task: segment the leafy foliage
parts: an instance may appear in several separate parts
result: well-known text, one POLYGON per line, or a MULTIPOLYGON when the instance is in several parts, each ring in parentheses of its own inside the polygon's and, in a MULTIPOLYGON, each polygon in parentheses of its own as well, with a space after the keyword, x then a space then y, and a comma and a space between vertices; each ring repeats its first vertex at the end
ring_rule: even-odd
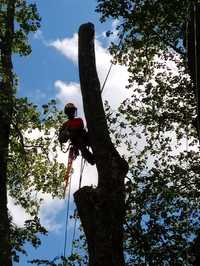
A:
POLYGON ((186 43, 186 20, 190 20, 190 14, 193 1, 115 1, 99 0, 97 10, 101 15, 102 22, 110 18, 117 19, 117 28, 119 36, 124 35, 124 41, 120 49, 113 43, 109 49, 119 63, 126 65, 130 74, 128 88, 134 90, 131 98, 124 101, 120 108, 120 113, 115 113, 107 106, 108 116, 113 139, 125 153, 130 166, 130 171, 126 185, 127 189, 127 213, 125 227, 125 247, 128 265, 193 265, 195 259, 194 248, 199 229, 199 181, 200 165, 198 137, 194 120, 196 116, 196 101, 191 80, 185 75, 186 43), (174 50, 180 56, 175 56, 174 50), (171 61, 175 67, 170 67, 171 61))
POLYGON ((9 195, 14 199, 16 203, 22 206, 34 219, 25 222, 25 228, 17 228, 14 224, 12 228, 14 237, 13 240, 13 253, 19 252, 26 253, 22 247, 25 242, 28 241, 32 243, 35 248, 41 243, 37 236, 39 232, 46 234, 46 230, 40 224, 38 216, 39 208, 42 201, 42 193, 50 193, 54 197, 62 198, 63 194, 62 184, 65 168, 63 164, 58 163, 57 158, 57 154, 59 146, 57 136, 58 128, 63 120, 63 114, 57 110, 55 101, 53 100, 48 104, 43 106, 43 113, 41 115, 36 106, 31 103, 30 104, 26 98, 19 98, 21 99, 16 99, 15 104, 11 128, 8 167, 8 185, 9 195))
MULTIPOLYGON (((31 50, 31 48, 29 44, 28 43, 28 34, 31 32, 35 32, 40 26, 40 18, 35 3, 29 3, 25 0, 14 0, 15 6, 14 16, 15 22, 15 27, 14 34, 12 37, 12 52, 17 53, 21 55, 26 55, 30 54, 31 50)), ((1 0, 0 3, 0 22, 1 26, 0 33, 0 41, 1 47, 3 47, 6 36, 5 35, 8 29, 7 27, 8 13, 7 6, 8 4, 6 0, 1 0)))
POLYGON ((151 1, 145 0, 121 0, 112 1, 104 0, 98 0, 98 4, 96 11, 101 13, 101 21, 103 22, 109 18, 117 20, 117 25, 116 29, 119 33, 119 37, 125 34, 123 44, 118 52, 118 46, 113 43, 110 49, 111 52, 119 63, 126 64, 129 71, 135 80, 144 81, 144 78, 148 78, 154 67, 153 60, 155 55, 161 54, 171 48, 181 55, 185 56, 185 40, 186 18, 189 14, 192 2, 187 0, 183 1, 176 0, 172 1, 155 0, 151 1))
POLYGON ((127 257, 127 265, 191 265, 194 261, 194 242, 200 228, 199 203, 199 196, 200 162, 197 132, 192 124, 193 118, 196 114, 194 93, 190 88, 190 80, 185 74, 185 70, 180 61, 177 65, 178 57, 169 53, 169 57, 175 62, 159 61, 155 70, 153 79, 142 86, 135 83, 132 97, 124 101, 120 107, 120 113, 113 113, 107 104, 107 112, 111 133, 116 144, 124 153, 130 167, 130 171, 127 177, 126 188, 127 197, 126 202, 127 212, 126 217, 124 246, 127 257), (170 69, 170 63, 174 68, 174 63, 177 68, 170 69))
POLYGON ((11 228, 12 246, 12 253, 13 259, 16 263, 20 261, 19 253, 21 253, 25 255, 27 255, 27 253, 23 247, 24 245, 27 241, 31 243, 36 249, 41 243, 40 238, 39 240, 38 234, 43 234, 43 235, 47 234, 47 232, 45 228, 41 226, 40 222, 37 216, 36 216, 31 220, 29 220, 25 221, 24 227, 20 228, 13 224, 11 228))

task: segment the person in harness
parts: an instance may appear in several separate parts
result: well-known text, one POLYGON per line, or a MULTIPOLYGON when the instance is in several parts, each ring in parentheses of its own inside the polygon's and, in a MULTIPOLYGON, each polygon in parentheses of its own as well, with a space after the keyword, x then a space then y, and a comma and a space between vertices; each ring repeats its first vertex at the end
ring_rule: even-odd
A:
POLYGON ((77 110, 76 106, 72 103, 67 103, 64 108, 64 112, 67 116, 68 120, 64 122, 59 131, 59 136, 58 138, 61 145, 69 140, 74 149, 76 154, 78 155, 80 150, 83 157, 86 161, 92 165, 96 164, 95 163, 94 155, 89 151, 89 142, 88 133, 84 128, 84 124, 82 119, 76 117, 77 115, 77 110))

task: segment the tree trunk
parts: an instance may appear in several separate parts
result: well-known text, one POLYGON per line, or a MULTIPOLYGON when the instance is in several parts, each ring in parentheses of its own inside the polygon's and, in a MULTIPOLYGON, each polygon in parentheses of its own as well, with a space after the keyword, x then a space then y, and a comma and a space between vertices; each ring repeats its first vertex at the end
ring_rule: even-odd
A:
POLYGON ((101 97, 100 84, 97 74, 95 61, 94 40, 94 25, 90 23, 81 25, 79 32, 79 71, 82 95, 84 108, 91 145, 95 157, 98 174, 98 184, 97 188, 88 187, 84 187, 77 191, 74 196, 78 211, 84 230, 87 240, 89 256, 89 266, 121 266, 125 265, 123 251, 123 224, 125 216, 125 196, 124 179, 128 170, 128 165, 125 160, 121 158, 111 141, 107 125, 101 97))
POLYGON ((12 52, 12 43, 14 28, 14 19, 15 1, 9 0, 7 3, 7 10, 5 35, 1 44, 1 67, 0 94, 0 265, 5 266, 12 266, 11 249, 9 223, 7 204, 7 169, 8 153, 9 141, 10 127, 12 115, 13 103, 13 83, 12 62, 11 58, 12 52))

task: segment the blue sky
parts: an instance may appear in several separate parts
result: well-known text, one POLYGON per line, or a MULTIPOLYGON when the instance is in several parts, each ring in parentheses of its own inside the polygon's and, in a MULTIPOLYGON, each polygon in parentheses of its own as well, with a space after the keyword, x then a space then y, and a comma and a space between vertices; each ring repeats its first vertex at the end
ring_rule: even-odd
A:
POLYGON ((42 36, 34 37, 38 35, 30 36, 30 40, 32 47, 32 54, 27 57, 15 58, 15 67, 17 74, 20 78, 20 84, 19 95, 26 96, 40 104, 41 104, 55 96, 54 81, 58 79, 61 80, 69 80, 78 81, 78 76, 77 69, 58 52, 54 51, 52 47, 49 47, 43 43, 48 43, 57 39, 61 39, 72 36, 78 29, 81 24, 89 21, 95 24, 97 34, 107 30, 110 24, 101 24, 99 21, 99 15, 94 12, 96 1, 88 0, 81 1, 81 0, 43 0, 41 1, 37 1, 38 10, 42 18, 41 32, 42 36))
MULTIPOLYGON (((41 27, 37 33, 30 36, 30 41, 32 48, 32 54, 27 57, 14 56, 14 65, 15 71, 19 78, 19 84, 18 95, 27 97, 32 101, 39 106, 46 103, 51 99, 57 99, 61 109, 67 101, 72 101, 76 103, 79 111, 79 115, 83 116, 83 110, 79 84, 79 77, 77 65, 77 32, 79 27, 82 23, 91 22, 95 24, 96 32, 96 45, 97 67, 101 83, 102 83, 110 66, 110 57, 107 50, 109 40, 105 38, 105 31, 110 30, 116 22, 111 21, 103 24, 99 23, 99 14, 95 13, 96 0, 44 0, 40 1, 36 1, 39 12, 42 18, 41 27)), ((53 199, 48 195, 44 195, 44 202, 40 214, 42 223, 49 228, 49 232, 48 237, 42 237, 42 246, 36 250, 28 246, 27 248, 29 255, 28 257, 21 256, 20 264, 13 264, 23 266, 30 265, 26 261, 35 258, 48 259, 52 259, 62 254, 64 242, 64 237, 66 210, 66 202, 53 199)), ((103 94, 103 99, 109 100, 114 109, 129 93, 124 89, 128 76, 126 69, 121 66, 117 66, 112 71, 103 94)), ((9 207, 14 215, 14 221, 21 226, 27 217, 23 209, 14 205, 13 199, 9 199, 9 207)), ((95 166, 86 166, 85 172, 83 178, 83 184, 96 184, 97 175, 95 166)), ((80 158, 75 161, 74 167, 75 171, 73 176, 72 191, 73 193, 78 187, 80 162, 80 158)), ((69 229, 69 240, 66 246, 71 249, 72 226, 70 224, 69 229)), ((59 157, 61 162, 66 162, 66 155, 60 153, 59 157)), ((70 206, 70 211, 73 212, 74 204, 71 199, 70 206)))

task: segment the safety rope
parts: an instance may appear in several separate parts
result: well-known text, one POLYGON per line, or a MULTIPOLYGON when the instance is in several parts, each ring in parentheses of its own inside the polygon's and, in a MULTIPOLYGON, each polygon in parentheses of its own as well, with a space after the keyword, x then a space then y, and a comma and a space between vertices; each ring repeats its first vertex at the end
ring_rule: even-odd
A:
POLYGON ((69 210, 70 197, 71 189, 71 177, 70 175, 69 186, 68 194, 67 205, 67 209, 66 218, 65 231, 64 246, 63 255, 65 259, 66 253, 66 248, 68 233, 68 226, 69 210))
MULTIPOLYGON (((71 177, 70 175, 69 186, 67 202, 67 211, 66 215, 65 232, 64 245, 63 254, 64 260, 66 256, 66 249, 68 234, 68 229, 69 211, 70 196, 71 192, 71 177)), ((77 212, 75 209, 75 215, 74 213, 75 218, 75 222, 74 224, 72 240, 71 255, 73 254, 73 250, 75 237, 76 233, 77 216, 77 212)), ((79 184, 79 190, 81 187, 81 185, 83 173, 85 165, 85 161, 82 156, 81 163, 80 175, 79 184)))
MULTIPOLYGON (((73 254, 74 244, 76 232, 77 219, 78 217, 77 209, 75 209, 74 214, 75 219, 74 224, 73 233, 72 240, 71 255, 73 254)), ((82 178, 85 165, 85 161, 86 163, 85 158, 84 160, 82 156, 81 163, 80 177, 79 182, 79 189, 81 188, 82 178)))
MULTIPOLYGON (((109 76, 114 63, 113 62, 112 60, 111 63, 105 79, 102 86, 101 90, 101 94, 102 93, 104 89, 109 76)), ((117 52, 119 50, 121 45, 124 38, 125 33, 125 29, 120 37, 120 41, 117 47, 117 52)))
POLYGON ((101 93, 103 92, 105 85, 110 74, 111 70, 113 66, 113 62, 111 62, 109 69, 103 84, 102 86, 101 93))

